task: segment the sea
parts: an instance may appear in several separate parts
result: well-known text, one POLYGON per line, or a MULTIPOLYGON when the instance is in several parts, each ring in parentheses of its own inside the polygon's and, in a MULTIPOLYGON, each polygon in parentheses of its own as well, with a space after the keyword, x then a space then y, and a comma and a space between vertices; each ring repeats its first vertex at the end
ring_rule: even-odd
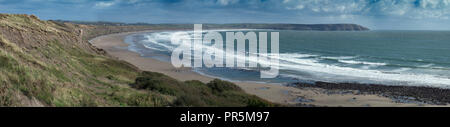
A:
MULTIPOLYGON (((424 86, 446 88, 450 88, 450 31, 387 31, 382 30, 362 31, 306 31, 284 30, 259 30, 244 29, 240 30, 203 30, 204 34, 208 32, 216 32, 221 33, 225 42, 226 36, 225 32, 244 32, 242 33, 255 32, 259 37, 259 32, 279 32, 279 56, 271 58, 279 60, 279 75, 275 78, 260 78, 260 68, 231 68, 219 67, 209 68, 205 67, 199 68, 192 68, 192 70, 200 74, 229 81, 254 82, 258 82, 280 84, 287 84, 299 82, 306 83, 313 83, 318 81, 340 83, 382 84, 387 85, 424 86)), ((180 45, 171 42, 171 37, 175 34, 182 32, 186 32, 192 37, 193 31, 157 31, 155 32, 139 33, 127 36, 124 41, 129 44, 128 50, 139 53, 143 57, 147 57, 170 63, 170 56, 173 50, 180 45)), ((236 56, 245 59, 246 56, 236 56)), ((211 46, 205 44, 204 47, 211 46)), ((199 50, 197 47, 193 50, 199 50)))

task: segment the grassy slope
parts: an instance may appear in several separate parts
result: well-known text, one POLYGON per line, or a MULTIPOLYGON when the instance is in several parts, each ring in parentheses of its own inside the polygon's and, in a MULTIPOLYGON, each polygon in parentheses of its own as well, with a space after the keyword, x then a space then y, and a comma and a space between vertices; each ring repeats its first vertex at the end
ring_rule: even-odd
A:
POLYGON ((0 106, 273 106, 273 104, 254 96, 246 94, 234 84, 218 80, 206 84, 196 81, 181 82, 159 73, 147 72, 142 72, 126 62, 116 60, 103 55, 101 51, 91 46, 86 40, 96 35, 144 29, 135 26, 129 27, 123 26, 117 27, 76 25, 68 23, 60 23, 48 21, 42 21, 33 16, 0 14, 0 106))

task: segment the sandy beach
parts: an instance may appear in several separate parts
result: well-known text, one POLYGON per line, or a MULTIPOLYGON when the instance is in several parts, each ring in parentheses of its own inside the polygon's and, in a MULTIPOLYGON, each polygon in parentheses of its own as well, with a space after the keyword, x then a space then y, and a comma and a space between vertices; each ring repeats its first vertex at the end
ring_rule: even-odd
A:
MULTIPOLYGON (((331 106, 360 107, 368 107, 391 106, 397 107, 414 106, 433 106, 435 105, 412 103, 403 103, 397 102, 390 98, 381 96, 374 94, 359 94, 355 91, 338 92, 332 93, 328 90, 317 88, 302 88, 292 87, 276 84, 269 84, 245 82, 234 82, 248 93, 255 95, 275 103, 283 104, 289 106, 303 106, 307 105, 322 106, 331 106)), ((92 45, 104 50, 111 56, 121 60, 127 61, 142 70, 162 73, 172 77, 181 81, 192 80, 198 80, 204 82, 209 82, 214 78, 201 75, 190 70, 190 68, 175 68, 169 63, 150 58, 146 58, 142 57, 137 53, 127 50, 127 45, 124 41, 124 38, 129 35, 139 33, 137 32, 129 32, 127 33, 123 33, 107 35, 98 37, 91 40, 92 45)), ((145 32, 151 32, 150 30, 145 32)))

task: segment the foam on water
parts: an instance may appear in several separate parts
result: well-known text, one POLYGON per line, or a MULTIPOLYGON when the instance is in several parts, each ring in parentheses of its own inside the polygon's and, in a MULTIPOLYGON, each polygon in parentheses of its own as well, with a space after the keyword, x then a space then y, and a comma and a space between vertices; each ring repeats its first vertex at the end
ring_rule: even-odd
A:
POLYGON ((341 60, 337 60, 342 63, 353 64, 362 64, 376 66, 382 66, 387 65, 386 63, 382 63, 370 62, 363 61, 349 60, 345 60, 339 59, 341 60))
MULTIPOLYGON (((419 73, 414 71, 414 68, 406 67, 391 67, 393 64, 385 62, 371 62, 358 59, 360 56, 328 56, 321 54, 307 53, 293 52, 291 53, 280 53, 278 57, 265 54, 257 54, 261 57, 267 57, 271 59, 278 59, 280 62, 279 67, 281 76, 296 78, 303 80, 305 80, 339 82, 349 82, 372 83, 379 83, 395 85, 399 84, 404 85, 422 85, 440 87, 444 87, 446 88, 450 86, 450 79, 446 76, 435 75, 428 73, 419 73), (390 67, 389 71, 378 69, 382 67, 390 67), (334 60, 337 62, 324 62, 321 60, 334 60), (344 66, 340 64, 349 65, 353 66, 344 66), (303 75, 306 73, 310 75, 303 75)), ((178 46, 170 43, 170 37, 177 32, 158 32, 156 33, 148 33, 143 35, 145 39, 135 43, 141 43, 144 47, 152 50, 156 50, 170 52, 178 46)), ((259 61, 258 57, 239 56, 238 54, 237 59, 242 60, 247 60, 251 62, 267 63, 270 61, 259 61)), ((204 45, 203 48, 194 47, 194 52, 204 49, 214 50, 214 47, 204 45)), ((419 66, 416 68, 430 68, 434 67, 434 64, 426 64, 419 66)), ((231 31, 229 30, 209 30, 203 32, 214 31, 218 32, 231 31)), ((192 32, 186 31, 192 36, 192 32)), ((222 77, 222 79, 227 79, 227 77, 222 77)), ((134 51, 140 51, 138 50, 130 49, 134 51)), ((242 31, 249 31, 247 30, 239 30, 242 31)), ((282 45, 283 41, 279 43, 282 45)))

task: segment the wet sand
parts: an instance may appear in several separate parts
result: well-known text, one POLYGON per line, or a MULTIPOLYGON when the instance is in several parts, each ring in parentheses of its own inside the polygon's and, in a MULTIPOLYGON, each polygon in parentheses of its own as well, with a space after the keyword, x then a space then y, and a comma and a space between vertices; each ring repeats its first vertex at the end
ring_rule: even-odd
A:
MULTIPOLYGON (((356 107, 363 107, 368 106, 372 107, 387 106, 401 107, 404 106, 437 106, 435 105, 412 103, 400 103, 390 98, 382 96, 378 94, 361 94, 353 93, 348 91, 331 93, 327 89, 308 87, 293 87, 276 84, 270 84, 246 82, 233 82, 250 94, 252 94, 275 103, 283 104, 289 106, 303 106, 307 105, 320 106, 333 106, 356 107)), ((150 58, 146 58, 142 57, 137 53, 127 50, 128 44, 124 43, 124 38, 129 35, 134 34, 139 32, 129 32, 125 33, 114 34, 97 37, 89 41, 96 47, 104 50, 111 56, 121 60, 127 61, 142 70, 162 73, 172 77, 181 81, 192 80, 198 80, 206 83, 214 79, 213 78, 201 75, 193 71, 189 68, 175 68, 169 63, 150 58)), ((148 33, 152 31, 144 31, 148 33)))

